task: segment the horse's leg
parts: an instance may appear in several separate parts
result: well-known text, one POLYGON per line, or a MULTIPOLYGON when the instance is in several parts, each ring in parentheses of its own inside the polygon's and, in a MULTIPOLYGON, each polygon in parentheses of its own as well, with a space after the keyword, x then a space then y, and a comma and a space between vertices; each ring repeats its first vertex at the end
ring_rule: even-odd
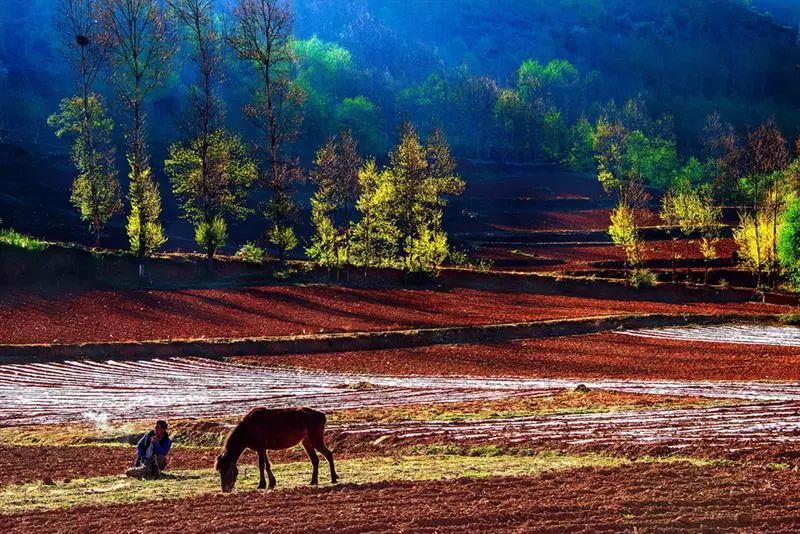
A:
POLYGON ((338 480, 338 476, 335 471, 334 460, 332 452, 326 447, 324 443, 323 430, 319 430, 311 433, 310 440, 316 450, 322 453, 325 457, 329 465, 332 483, 336 483, 338 480))
POLYGON ((258 450, 259 469, 259 473, 260 477, 259 482, 257 489, 265 489, 267 486, 265 476, 265 467, 268 461, 267 459, 266 450, 258 450))
POLYGON ((318 485, 318 477, 319 459, 313 445, 307 437, 301 442, 306 451, 312 464, 313 468, 312 476, 310 484, 313 485, 318 485))
POLYGON ((272 490, 276 485, 276 480, 271 469, 271 466, 267 451, 265 449, 264 453, 266 472, 267 472, 269 483, 269 489, 272 490))

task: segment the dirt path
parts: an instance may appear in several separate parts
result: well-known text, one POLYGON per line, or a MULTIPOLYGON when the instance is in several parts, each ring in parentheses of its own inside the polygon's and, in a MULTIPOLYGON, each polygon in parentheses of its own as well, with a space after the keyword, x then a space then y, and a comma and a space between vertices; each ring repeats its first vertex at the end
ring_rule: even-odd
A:
POLYGON ((316 489, 307 488, 273 493, 217 494, 148 506, 120 505, 0 517, 0 530, 11 532, 133 531, 160 528, 183 532, 254 531, 305 532, 310 531, 371 532, 564 531, 606 531, 702 529, 746 529, 775 532, 796 532, 800 527, 800 480, 794 472, 738 467, 700 467, 683 464, 636 464, 619 468, 594 468, 552 473, 533 478, 499 478, 410 483, 384 483, 316 489))

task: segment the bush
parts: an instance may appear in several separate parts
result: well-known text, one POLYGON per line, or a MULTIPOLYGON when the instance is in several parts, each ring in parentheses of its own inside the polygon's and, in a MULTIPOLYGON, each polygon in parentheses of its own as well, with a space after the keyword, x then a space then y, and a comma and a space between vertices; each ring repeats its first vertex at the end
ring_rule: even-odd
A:
POLYGON ((263 262, 264 254, 264 250, 256 245, 254 242, 248 242, 239 249, 235 255, 238 259, 247 263, 256 264, 260 264, 263 262))
POLYGON ((296 248, 299 242, 297 237, 293 228, 289 226, 285 226, 275 225, 272 229, 268 231, 267 235, 268 241, 278 249, 280 259, 284 261, 286 253, 296 248))
POLYGON ((405 250, 406 254, 406 268, 410 272, 435 273, 448 255, 448 247, 446 234, 442 232, 431 231, 424 227, 420 232, 418 237, 409 240, 405 250))
POLYGON ((629 281, 632 287, 636 288, 636 289, 655 286, 657 282, 657 278, 655 274, 648 270, 644 269, 637 269, 632 272, 629 281))
POLYGON ((42 251, 48 248, 48 244, 33 237, 21 234, 12 229, 2 229, 0 232, 0 244, 16 247, 32 251, 42 251))
POLYGON ((791 313, 787 313, 780 316, 779 320, 782 324, 792 326, 800 326, 800 313, 795 312, 791 313))
POLYGON ((197 224, 195 228, 195 239, 198 245, 212 257, 218 248, 224 245, 227 238, 227 226, 225 220, 220 217, 216 217, 209 223, 203 221, 197 224))

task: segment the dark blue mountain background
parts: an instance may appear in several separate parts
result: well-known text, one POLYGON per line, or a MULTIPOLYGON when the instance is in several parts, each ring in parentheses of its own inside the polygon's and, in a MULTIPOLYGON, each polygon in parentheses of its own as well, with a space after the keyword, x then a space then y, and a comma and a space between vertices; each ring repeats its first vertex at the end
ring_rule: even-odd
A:
MULTIPOLYGON (((796 136, 800 120, 800 47, 797 39, 800 10, 793 2, 704 0, 294 0, 298 81, 307 94, 303 132, 293 149, 307 166, 315 148, 341 129, 352 129, 364 154, 382 158, 397 139, 401 122, 412 120, 423 133, 442 126, 459 159, 522 163, 554 159, 547 130, 533 145, 514 136, 514 107, 502 100, 520 92, 520 66, 551 81, 546 94, 547 106, 567 128, 584 116, 591 122, 614 101, 618 107, 638 96, 652 118, 665 117, 683 155, 696 153, 706 116, 715 112, 740 131, 773 116, 788 137, 796 136)), ((3 219, 21 229, 63 239, 79 239, 81 226, 68 201, 72 172, 65 143, 57 139, 46 121, 61 99, 75 93, 75 82, 60 49, 61 37, 53 27, 54 0, 2 0, 0 23, 0 204, 3 219)), ((167 144, 183 138, 187 88, 193 77, 184 51, 173 59, 173 73, 148 104, 148 136, 156 176, 164 191, 164 214, 172 248, 192 248, 191 229, 179 220, 163 174, 163 161, 167 144)), ((224 97, 227 127, 252 139, 254 134, 240 111, 248 96, 248 70, 226 50, 224 97)), ((98 87, 115 114, 120 176, 125 178, 123 133, 126 120, 108 83, 98 87)), ((217 2, 220 30, 227 29, 232 0, 217 2)), ((122 239, 121 225, 113 230, 122 239)))

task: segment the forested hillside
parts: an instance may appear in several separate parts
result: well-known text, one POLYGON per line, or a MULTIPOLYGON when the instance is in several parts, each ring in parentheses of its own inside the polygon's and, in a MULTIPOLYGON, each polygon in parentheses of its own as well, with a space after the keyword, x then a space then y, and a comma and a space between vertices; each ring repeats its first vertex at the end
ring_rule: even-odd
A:
MULTIPOLYGON (((519 86, 518 70, 525 60, 566 60, 576 69, 564 87, 553 87, 567 121, 582 113, 596 116, 599 106, 613 98, 619 103, 641 92, 653 115, 671 114, 680 146, 693 147, 706 115, 715 111, 738 128, 754 124, 773 114, 784 129, 792 132, 800 122, 799 77, 795 66, 800 60, 795 31, 734 2, 690 0, 642 2, 632 0, 584 1, 455 0, 446 2, 383 0, 296 0, 295 32, 300 42, 298 77, 309 92, 304 130, 298 144, 307 157, 320 141, 342 127, 358 125, 360 140, 378 152, 407 117, 428 124, 441 124, 453 139, 458 152, 474 149, 464 130, 466 124, 488 129, 507 119, 495 104, 502 90, 519 86), (445 92, 449 95, 446 110, 439 104, 445 92)), ((55 0, 7 0, 0 16, 0 112, 4 137, 49 147, 56 143, 45 121, 73 83, 60 50, 60 34, 53 26, 55 0)), ((166 141, 175 135, 178 113, 188 85, 186 69, 176 68, 152 104, 154 115, 168 120, 154 121, 153 139, 166 141)), ((227 120, 235 125, 241 120, 238 66, 229 58, 226 86, 227 120)), ((218 2, 220 27, 229 26, 229 0, 218 2)), ((755 6, 773 12, 786 3, 763 1, 755 6)))
MULTIPOLYGON (((310 178, 319 149, 335 134, 350 131, 360 159, 385 165, 409 123, 420 139, 446 143, 456 160, 508 164, 550 163, 590 174, 625 173, 657 189, 666 189, 679 174, 699 182, 715 179, 713 166, 698 165, 717 156, 709 144, 772 120, 787 138, 794 138, 800 124, 800 49, 795 28, 764 12, 787 5, 766 2, 679 0, 647 3, 634 0, 452 0, 444 3, 419 0, 297 0, 285 3, 289 11, 284 60, 277 68, 280 98, 289 106, 275 117, 261 114, 262 70, 235 36, 240 23, 234 0, 209 1, 208 29, 214 54, 213 79, 207 93, 205 136, 224 131, 214 142, 246 168, 251 156, 261 168, 240 177, 242 187, 260 182, 254 176, 281 175, 292 187, 262 188, 231 212, 260 218, 265 209, 281 220, 296 209, 312 211, 310 178), (272 137, 272 157, 264 158, 264 132, 272 137)), ((4 183, 0 206, 5 222, 34 233, 40 227, 58 238, 73 238, 77 215, 97 226, 105 214, 81 208, 81 193, 97 194, 89 183, 74 182, 75 134, 75 110, 92 116, 103 144, 103 174, 116 175, 103 210, 115 214, 131 183, 153 184, 136 190, 161 210, 163 197, 164 232, 175 235, 168 247, 193 247, 192 232, 179 218, 201 217, 207 230, 215 219, 211 210, 197 210, 175 182, 191 168, 192 146, 185 143, 197 134, 198 60, 191 28, 179 20, 172 2, 153 1, 164 12, 160 40, 143 45, 159 47, 157 70, 147 74, 141 91, 124 84, 132 75, 118 45, 93 73, 83 102, 67 100, 81 94, 74 53, 78 48, 57 0, 6 0, 0 16, 0 144, 0 168, 4 183)), ((91 19, 85 31, 106 30, 109 22, 91 19)), ((117 226, 115 244, 124 231, 117 226)))

